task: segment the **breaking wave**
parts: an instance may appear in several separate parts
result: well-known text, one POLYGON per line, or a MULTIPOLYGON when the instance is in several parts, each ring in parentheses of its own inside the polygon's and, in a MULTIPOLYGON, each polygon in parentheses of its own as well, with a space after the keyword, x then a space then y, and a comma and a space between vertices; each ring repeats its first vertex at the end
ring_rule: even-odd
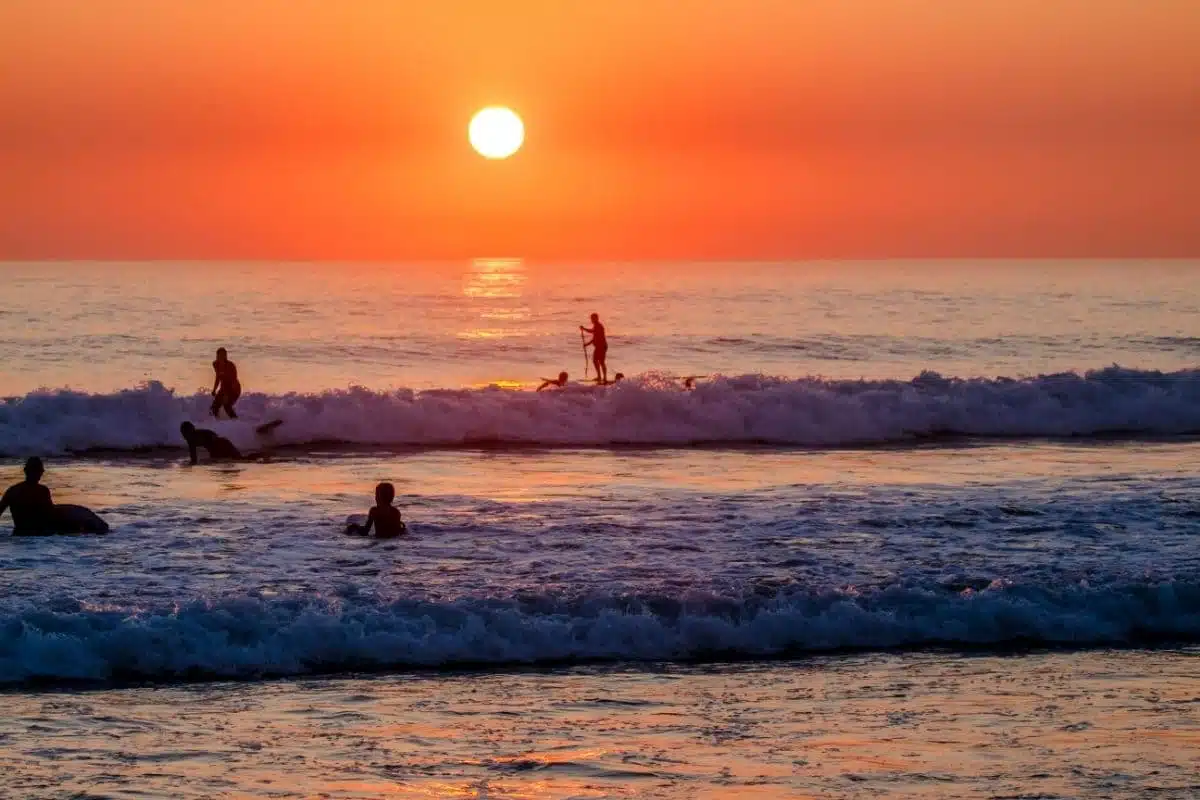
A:
MULTIPOLYGON (((1079 374, 1074 372, 1019 378, 953 378, 926 371, 910 381, 790 379, 753 375, 711 378, 688 392, 662 376, 649 374, 603 390, 580 386, 543 394, 497 388, 379 392, 357 387, 311 394, 248 394, 238 406, 245 419, 285 421, 272 439, 280 446, 322 444, 443 447, 471 445, 601 446, 606 445, 676 446, 726 443, 825 446, 889 443, 939 436, 1011 437, 1192 434, 1200 432, 1200 370, 1146 371, 1115 367, 1079 374)), ((112 394, 92 394, 66 390, 43 390, 0 403, 0 454, 8 456, 181 446, 177 427, 183 419, 207 420, 208 395, 180 395, 156 382, 112 394)), ((244 448, 255 445, 252 422, 214 423, 244 448)))
POLYGON ((10 600, 0 612, 0 686, 45 682, 172 681, 201 678, 257 678, 354 671, 607 662, 777 658, 847 649, 869 650, 924 647, 1109 646, 1155 641, 1188 642, 1200 641, 1200 583, 1180 581, 1065 586, 1023 585, 997 581, 980 587, 900 586, 870 590, 791 591, 730 597, 708 595, 683 597, 619 596, 568 599, 551 595, 440 601, 359 597, 349 590, 338 596, 267 597, 245 596, 146 608, 91 605, 72 600, 21 606, 10 600))

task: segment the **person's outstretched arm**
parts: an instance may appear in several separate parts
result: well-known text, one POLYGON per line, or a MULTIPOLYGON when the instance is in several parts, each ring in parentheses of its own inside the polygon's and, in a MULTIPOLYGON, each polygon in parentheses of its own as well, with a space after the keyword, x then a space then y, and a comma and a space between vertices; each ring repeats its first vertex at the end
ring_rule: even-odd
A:
POLYGON ((373 506, 367 516, 367 520, 362 529, 362 535, 369 535, 375 522, 375 509, 373 506))
POLYGON ((194 465, 198 463, 198 453, 196 444, 192 441, 188 439, 188 446, 190 458, 190 462, 194 465))
POLYGON ((2 516, 5 510, 7 510, 10 506, 10 501, 9 492, 6 490, 3 495, 0 499, 0 516, 2 516))

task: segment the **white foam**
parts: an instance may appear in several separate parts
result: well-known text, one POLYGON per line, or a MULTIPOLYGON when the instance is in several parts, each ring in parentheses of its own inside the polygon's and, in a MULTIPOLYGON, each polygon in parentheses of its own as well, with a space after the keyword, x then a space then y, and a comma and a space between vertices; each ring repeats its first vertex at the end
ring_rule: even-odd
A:
MULTIPOLYGON (((947 378, 928 371, 909 381, 860 381, 775 378, 757 375, 715 378, 687 393, 651 374, 602 391, 576 389, 551 394, 496 389, 380 392, 357 388, 312 394, 246 395, 238 406, 242 416, 256 423, 277 418, 284 420, 273 441, 284 446, 326 443, 379 446, 457 446, 482 443, 559 446, 627 444, 675 446, 696 443, 765 443, 821 446, 894 442, 939 435, 990 436, 1089 436, 1114 433, 1168 435, 1200 432, 1200 369, 1164 373, 1113 367, 1083 374, 1066 373, 1017 379, 947 378)), ((206 425, 208 395, 180 396, 156 382, 114 394, 42 390, 0 404, 0 455, 19 455, 182 446, 177 426, 186 418, 206 425)), ((232 423, 235 443, 248 447, 252 438, 251 423, 232 423)))
POLYGON ((50 610, 9 605, 0 614, 0 684, 73 680, 176 680, 187 677, 255 677, 355 670, 558 663, 585 660, 632 661, 775 657, 850 648, 877 649, 896 647, 1038 645, 1105 646, 1154 640, 1193 641, 1200 637, 1200 584, 1181 582, 1089 586, 1013 586, 999 582, 979 592, 903 586, 864 592, 790 593, 770 599, 714 597, 561 599, 549 595, 518 600, 464 598, 451 602, 316 597, 276 598, 239 597, 153 608, 97 607, 65 602, 50 610))

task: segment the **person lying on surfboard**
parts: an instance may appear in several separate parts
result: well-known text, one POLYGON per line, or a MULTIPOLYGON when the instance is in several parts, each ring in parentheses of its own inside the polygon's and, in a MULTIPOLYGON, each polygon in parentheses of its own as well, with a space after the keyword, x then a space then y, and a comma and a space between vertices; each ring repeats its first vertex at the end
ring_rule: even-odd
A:
POLYGON ((236 365, 228 359, 226 348, 222 347, 216 351, 216 359, 213 363, 215 378, 212 394, 214 399, 211 408, 212 416, 219 418, 219 412, 223 408, 230 419, 236 419, 237 415, 233 407, 241 395, 241 386, 238 378, 236 365))
MULTIPOLYGON (((208 450, 211 460, 235 460, 246 458, 229 439, 221 436, 212 430, 196 428, 189 420, 180 424, 180 431, 188 446, 192 465, 198 462, 197 448, 208 450)), ((254 427, 255 432, 260 436, 265 436, 284 423, 277 419, 254 427)))
POLYGON ((561 388, 566 386, 568 382, 568 373, 564 371, 558 374, 557 378, 551 379, 542 378, 543 382, 535 391, 540 392, 552 386, 554 387, 561 388))
POLYGON ((352 524, 348 526, 346 533, 353 535, 370 535, 373 526, 375 530, 375 537, 381 539, 398 537, 407 534, 407 529, 399 510, 392 505, 395 498, 394 485, 386 481, 377 485, 375 492, 376 505, 369 510, 365 525, 352 524))
POLYGON ((212 460, 234 460, 241 459, 242 455, 231 441, 207 429, 197 429, 194 424, 189 421, 185 421, 180 426, 180 431, 188 446, 192 465, 198 463, 198 447, 207 450, 212 460))
POLYGON ((24 465, 25 481, 12 485, 0 499, 0 515, 10 508, 13 519, 13 536, 39 535, 53 527, 54 517, 54 506, 50 490, 39 483, 45 471, 41 458, 31 456, 24 465))

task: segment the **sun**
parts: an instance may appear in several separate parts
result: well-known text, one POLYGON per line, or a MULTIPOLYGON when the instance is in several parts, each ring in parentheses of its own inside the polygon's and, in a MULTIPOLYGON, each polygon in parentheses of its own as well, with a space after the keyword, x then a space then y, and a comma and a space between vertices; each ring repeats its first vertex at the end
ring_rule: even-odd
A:
POLYGON ((509 108, 497 106, 491 106, 478 111, 471 119, 468 130, 469 141, 474 149, 481 155, 490 159, 504 159, 514 154, 522 145, 524 138, 524 126, 519 116, 509 108))

